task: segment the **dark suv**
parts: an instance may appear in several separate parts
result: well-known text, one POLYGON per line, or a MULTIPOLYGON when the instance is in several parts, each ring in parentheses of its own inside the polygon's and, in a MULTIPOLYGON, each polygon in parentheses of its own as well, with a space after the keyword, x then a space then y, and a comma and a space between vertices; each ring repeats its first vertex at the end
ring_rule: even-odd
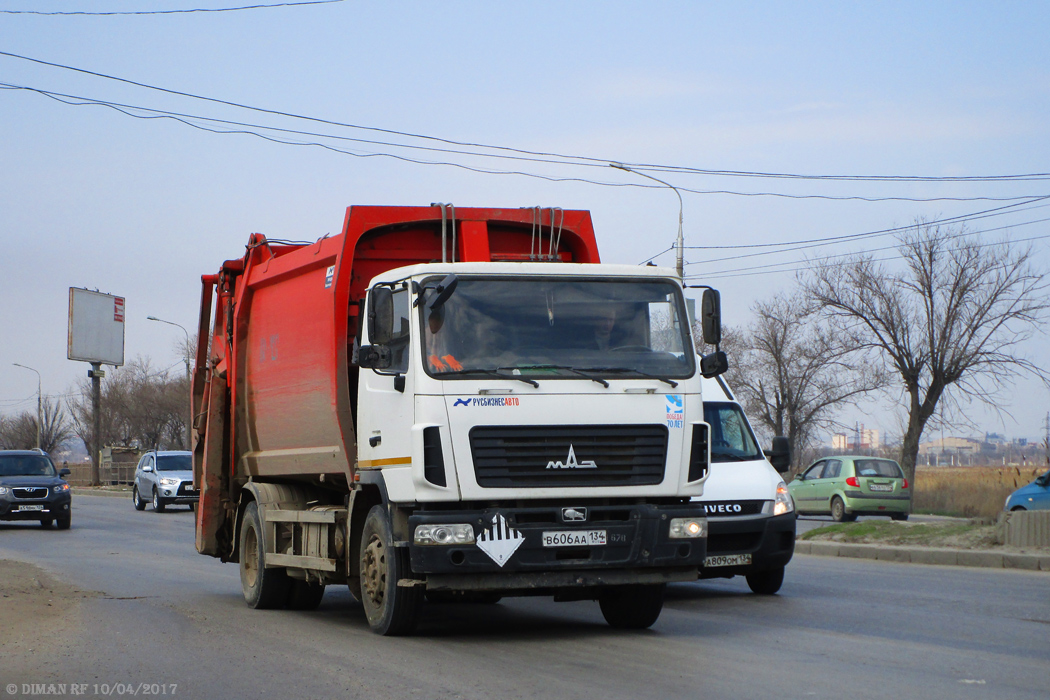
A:
POLYGON ((46 453, 38 450, 0 450, 0 520, 37 520, 45 527, 50 527, 56 521, 59 529, 68 529, 71 524, 71 497, 69 484, 61 478, 71 473, 69 469, 57 470, 46 453))

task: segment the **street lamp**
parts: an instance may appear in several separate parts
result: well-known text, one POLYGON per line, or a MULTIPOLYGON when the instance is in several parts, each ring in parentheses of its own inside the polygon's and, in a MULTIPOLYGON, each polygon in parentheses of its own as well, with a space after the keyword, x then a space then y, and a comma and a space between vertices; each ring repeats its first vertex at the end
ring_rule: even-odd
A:
MULTIPOLYGON (((191 429, 193 418, 192 395, 192 386, 190 362, 189 357, 184 355, 184 360, 186 375, 190 393, 189 402, 189 418, 186 425, 186 449, 192 449, 191 442, 191 429)), ((189 334, 185 327, 179 324, 152 316, 147 316, 147 320, 159 322, 174 326, 179 328, 183 331, 186 340, 185 349, 188 351, 190 344, 189 334)))
POLYGON ((680 205, 679 219, 677 241, 676 270, 680 278, 684 280, 684 267, 683 248, 684 244, 683 227, 683 201, 679 190, 673 185, 665 181, 638 170, 633 169, 621 163, 610 163, 609 166, 639 175, 655 181, 666 186, 674 191, 678 197, 680 205))
POLYGON ((38 391, 36 433, 36 445, 37 449, 41 449, 41 435, 42 411, 41 374, 33 368, 17 363, 11 363, 15 366, 30 370, 37 374, 38 378, 38 391))

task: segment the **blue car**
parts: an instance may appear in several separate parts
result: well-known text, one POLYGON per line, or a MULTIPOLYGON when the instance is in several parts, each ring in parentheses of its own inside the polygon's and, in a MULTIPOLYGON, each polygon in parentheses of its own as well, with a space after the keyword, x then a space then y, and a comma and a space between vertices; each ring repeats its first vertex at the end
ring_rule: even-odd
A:
POLYGON ((1006 500, 1004 507, 1005 511, 1038 510, 1050 510, 1050 470, 1037 478, 1031 483, 1013 492, 1006 500))

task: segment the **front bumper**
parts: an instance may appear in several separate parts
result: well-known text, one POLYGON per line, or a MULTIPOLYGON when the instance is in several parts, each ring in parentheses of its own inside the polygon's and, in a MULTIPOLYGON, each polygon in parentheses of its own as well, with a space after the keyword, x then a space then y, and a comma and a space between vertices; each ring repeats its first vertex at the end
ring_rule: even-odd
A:
POLYGON ((175 486, 161 486, 158 493, 165 504, 189 505, 198 502, 199 498, 199 490, 192 490, 192 482, 182 482, 175 486))
POLYGON ((665 582, 672 580, 693 580, 707 550, 706 538, 671 539, 668 528, 672 518, 704 518, 702 506, 687 504, 673 506, 576 504, 575 511, 587 510, 586 521, 564 522, 562 506, 490 508, 485 510, 418 512, 409 518, 409 539, 418 524, 469 523, 473 525, 476 543, 464 545, 420 545, 408 542, 412 571, 434 581, 445 581, 448 587, 497 589, 583 586, 665 582), (605 545, 544 546, 545 535, 568 533, 581 536, 594 531, 604 532, 605 545))
POLYGON ((14 498, 9 495, 0 499, 0 520, 9 521, 17 521, 53 519, 70 516, 71 496, 67 491, 59 494, 50 493, 47 497, 39 499, 32 499, 14 498))
POLYGON ((796 512, 775 516, 759 515, 709 519, 708 556, 751 554, 751 564, 731 566, 701 566, 699 578, 723 578, 760 572, 786 566, 793 556, 796 533, 796 512))

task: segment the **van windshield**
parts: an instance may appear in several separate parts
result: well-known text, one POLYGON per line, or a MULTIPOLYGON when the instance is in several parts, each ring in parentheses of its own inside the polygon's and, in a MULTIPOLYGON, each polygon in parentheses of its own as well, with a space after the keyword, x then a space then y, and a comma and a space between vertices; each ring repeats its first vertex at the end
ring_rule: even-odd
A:
POLYGON ((460 277, 456 290, 444 305, 431 311, 422 305, 424 363, 430 375, 446 379, 498 373, 535 379, 551 378, 618 377, 649 375, 678 378, 693 376, 695 363, 680 288, 670 281, 646 279, 544 278, 508 278, 460 277))
POLYGON ((704 419, 711 427, 711 458, 713 463, 724 462, 760 460, 764 458, 750 427, 738 404, 729 402, 710 402, 704 401, 704 419))

